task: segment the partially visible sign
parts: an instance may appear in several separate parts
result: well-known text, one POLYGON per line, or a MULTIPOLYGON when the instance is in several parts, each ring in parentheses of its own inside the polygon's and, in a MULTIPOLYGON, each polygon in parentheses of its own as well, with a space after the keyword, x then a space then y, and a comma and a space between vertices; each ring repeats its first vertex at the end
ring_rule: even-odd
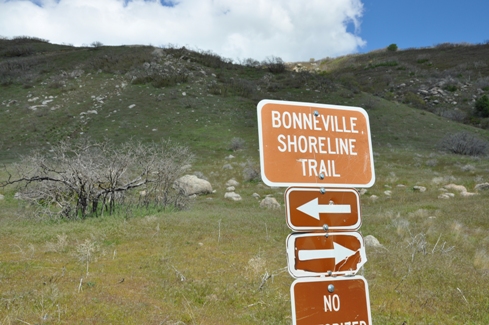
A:
POLYGON ((369 297, 368 286, 366 280, 360 276, 349 277, 335 278, 330 277, 326 278, 306 278, 296 279, 291 285, 292 325, 372 325, 369 297))
POLYGON ((290 187, 285 191, 286 214, 288 227, 295 231, 312 231, 323 230, 324 225, 328 225, 328 231, 349 231, 356 230, 361 226, 360 203, 359 196, 357 191, 353 189, 338 189, 303 187, 290 187))
POLYGON ((261 100, 257 106, 261 172, 263 182, 270 186, 315 186, 348 187, 371 187, 375 182, 374 167, 368 116, 364 109, 357 107, 269 100, 261 100))
POLYGON ((286 246, 289 272, 294 278, 305 277, 341 275, 351 275, 356 274, 361 267, 365 264, 367 260, 363 239, 359 233, 355 232, 348 232, 344 233, 330 233, 326 235, 325 233, 293 233, 288 236, 286 242, 286 246))

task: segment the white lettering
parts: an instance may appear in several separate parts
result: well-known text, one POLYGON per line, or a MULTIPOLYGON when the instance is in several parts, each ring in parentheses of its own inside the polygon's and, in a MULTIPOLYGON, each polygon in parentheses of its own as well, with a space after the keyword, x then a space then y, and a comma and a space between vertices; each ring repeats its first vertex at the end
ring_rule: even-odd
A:
POLYGON ((341 129, 341 130, 339 129, 338 122, 338 116, 334 116, 334 117, 336 132, 343 132, 345 131, 341 129))
POLYGON ((308 148, 308 141, 306 137, 304 136, 300 136, 299 139, 298 144, 299 150, 302 154, 303 153, 307 152, 308 148))
POLYGON ((332 169, 331 167, 332 173, 332 177, 341 177, 341 175, 340 174, 336 174, 335 166, 335 162, 334 159, 331 163, 332 165, 332 169))
POLYGON ((309 176, 314 176, 318 176, 316 169, 317 168, 317 164, 316 160, 310 159, 308 160, 309 172, 309 176), (314 172, 314 175, 313 174, 314 172))
POLYGON ((339 147, 339 154, 343 154, 344 153, 348 154, 348 139, 339 139, 340 144, 339 147))
POLYGON ((336 172, 335 160, 319 160, 319 162, 314 159, 297 159, 302 164, 302 168, 303 176, 317 176, 322 173, 327 177, 341 177, 341 175, 336 172), (319 170, 317 169, 319 164, 319 170))
POLYGON ((328 136, 327 140, 328 148, 328 153, 331 154, 338 154, 335 151, 334 152, 331 146, 331 144, 330 140, 331 140, 328 136))
POLYGON ((282 121, 284 128, 288 129, 290 128, 292 124, 292 120, 291 116, 289 112, 284 112, 283 115, 282 121), (287 120, 286 118, 287 116, 287 120))
POLYGON ((354 139, 349 139, 349 154, 352 155, 357 155, 357 152, 354 151, 355 145, 353 144, 357 141, 354 139))
POLYGON ((314 130, 319 131, 323 130, 321 129, 319 125, 318 127, 319 122, 318 118, 316 116, 312 117, 314 118, 314 130))
POLYGON ((321 117, 323 122, 324 130, 328 132, 331 125, 331 131, 335 132, 334 131, 334 127, 332 122, 330 126, 330 120, 331 116, 329 115, 326 116, 326 120, 324 115, 321 115, 321 117))
POLYGON ((272 111, 272 127, 275 128, 279 128, 281 126, 280 117, 280 112, 276 111, 272 111))
POLYGON ((358 130, 355 130, 355 129, 357 118, 354 117, 350 117, 351 132, 354 133, 358 133, 358 130))
POLYGON ((304 129, 308 129, 305 127, 307 126, 309 130, 310 128, 312 131, 312 114, 303 114, 304 125, 304 129))
POLYGON ((324 295, 324 308, 325 312, 334 311, 336 312, 340 310, 340 299, 338 295, 337 294, 333 295, 334 296, 328 295, 329 296, 324 295))
POLYGON ((302 115, 293 113, 293 120, 294 130, 295 128, 296 130, 298 125, 301 130, 302 128, 302 121, 301 116, 302 115))
POLYGON ((307 159, 299 159, 298 161, 302 163, 302 166, 303 176, 306 176, 306 165, 307 159))
POLYGON ((297 149, 296 136, 293 136, 293 141, 291 141, 291 136, 289 135, 287 136, 288 140, 288 152, 293 152, 297 152, 297 149), (294 150, 292 151, 292 147, 294 147, 294 150))
POLYGON ((277 139, 282 145, 283 147, 278 146, 278 150, 281 152, 285 152, 287 148, 285 141, 284 143, 285 136, 282 134, 280 134, 277 139))
POLYGON ((319 146, 319 153, 324 154, 328 153, 327 152, 327 151, 323 149, 325 145, 324 142, 327 139, 324 137, 320 137, 318 138, 319 146))

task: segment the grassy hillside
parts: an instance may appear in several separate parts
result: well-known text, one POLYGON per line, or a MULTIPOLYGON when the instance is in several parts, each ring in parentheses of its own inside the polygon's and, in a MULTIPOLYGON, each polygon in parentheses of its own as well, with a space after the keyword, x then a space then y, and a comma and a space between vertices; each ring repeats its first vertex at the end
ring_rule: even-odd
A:
POLYGON ((258 181, 246 181, 242 172, 248 162, 258 164, 256 105, 263 98, 364 107, 369 114, 377 179, 375 185, 361 196, 363 223, 360 233, 377 237, 383 247, 367 247, 367 263, 360 272, 368 280, 373 322, 379 324, 489 324, 489 282, 488 191, 475 191, 474 186, 489 181, 489 162, 486 156, 460 156, 438 150, 438 142, 448 134, 466 131, 488 141, 489 133, 484 127, 485 120, 470 113, 474 99, 487 92, 487 45, 444 47, 393 52, 381 52, 303 63, 301 69, 319 69, 319 73, 280 71, 248 61, 246 66, 235 64, 212 53, 175 48, 93 46, 87 49, 56 45, 37 39, 0 40, 0 162, 8 165, 33 148, 45 148, 61 140, 88 137, 122 143, 132 138, 146 142, 169 138, 190 147, 197 157, 190 171, 208 178, 216 192, 195 198, 188 211, 120 210, 114 215, 69 222, 39 220, 28 206, 14 198, 16 187, 1 188, 0 215, 0 324, 291 324, 290 289, 293 280, 287 271, 285 240, 290 231, 285 224, 284 210, 264 210, 252 194, 272 195, 283 205, 283 188, 271 188, 258 181), (458 82, 445 93, 462 98, 457 111, 466 112, 463 119, 442 113, 459 104, 443 104, 444 97, 425 98, 418 89, 430 89, 449 76, 458 82), (242 201, 225 200, 226 181, 233 178, 241 184, 235 188, 242 201), (238 151, 230 150, 232 138, 242 138, 246 145, 238 151), (466 192, 450 189, 449 184, 464 185, 466 192), (447 199, 439 196, 451 192, 447 199), (229 163, 233 169, 222 168, 229 163))

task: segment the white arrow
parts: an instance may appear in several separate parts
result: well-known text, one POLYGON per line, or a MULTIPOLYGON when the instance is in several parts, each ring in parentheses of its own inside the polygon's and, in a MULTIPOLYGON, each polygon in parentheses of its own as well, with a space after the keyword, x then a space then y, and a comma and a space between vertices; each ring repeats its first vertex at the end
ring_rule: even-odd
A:
POLYGON ((320 221, 319 213, 351 213, 351 206, 346 204, 347 205, 337 204, 339 205, 333 204, 322 205, 318 203, 318 198, 314 198, 314 199, 304 204, 296 209, 320 221))
POLYGON ((335 265, 341 261, 355 254, 356 252, 349 249, 337 243, 333 242, 334 248, 332 249, 307 250, 299 250, 298 254, 299 260, 304 261, 316 259, 322 259, 335 258, 335 265))

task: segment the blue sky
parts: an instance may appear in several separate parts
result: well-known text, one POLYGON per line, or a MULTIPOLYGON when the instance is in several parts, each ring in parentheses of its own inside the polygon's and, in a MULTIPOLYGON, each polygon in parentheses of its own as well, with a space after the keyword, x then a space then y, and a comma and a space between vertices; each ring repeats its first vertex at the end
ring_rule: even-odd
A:
POLYGON ((286 61, 307 61, 311 58, 318 59, 380 49, 394 43, 401 49, 432 46, 441 43, 481 43, 489 40, 489 0, 309 0, 0 0, 0 36, 11 37, 23 35, 39 37, 59 44, 88 45, 96 41, 108 45, 137 44, 160 46, 169 44, 213 52, 227 58, 238 60, 252 58, 260 61, 272 56, 280 57, 286 61))
POLYGON ((407 0, 363 0, 364 9, 359 36, 367 42, 366 46, 359 51, 366 52, 385 47, 393 43, 397 44, 401 49, 431 46, 445 42, 456 43, 466 42, 475 44, 489 41, 489 0, 407 0))

